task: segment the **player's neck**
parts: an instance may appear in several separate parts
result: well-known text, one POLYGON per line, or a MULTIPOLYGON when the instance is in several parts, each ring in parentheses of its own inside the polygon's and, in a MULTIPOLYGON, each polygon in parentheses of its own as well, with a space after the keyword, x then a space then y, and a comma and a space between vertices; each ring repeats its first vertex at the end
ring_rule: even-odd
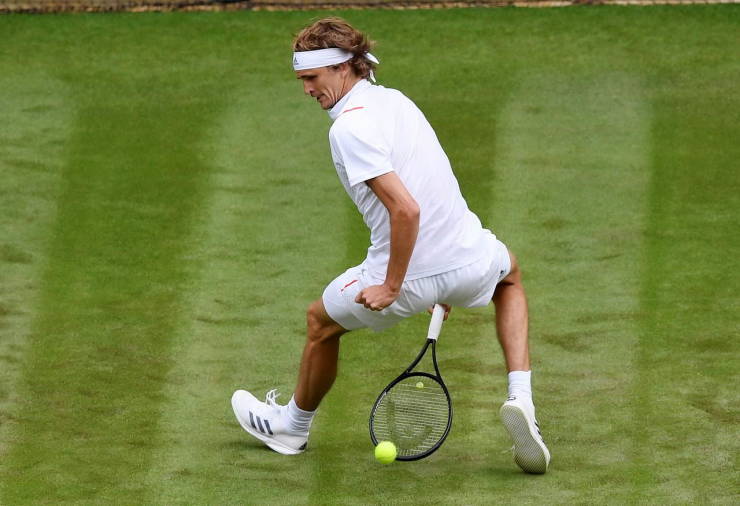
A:
POLYGON ((363 79, 358 76, 354 76, 348 78, 345 82, 342 87, 341 93, 337 101, 338 102, 342 100, 355 86, 359 82, 363 79))

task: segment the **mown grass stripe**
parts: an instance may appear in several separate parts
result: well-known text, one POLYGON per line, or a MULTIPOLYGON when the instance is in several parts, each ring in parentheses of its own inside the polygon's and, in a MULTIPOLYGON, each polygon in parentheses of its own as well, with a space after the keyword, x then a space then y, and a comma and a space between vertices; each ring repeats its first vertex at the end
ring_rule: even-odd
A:
MULTIPOLYGON (((534 398, 544 436, 553 455, 551 474, 570 490, 578 490, 580 499, 597 501, 601 493, 597 483, 584 487, 579 469, 589 468, 591 475, 610 475, 628 470, 629 441, 612 436, 631 429, 630 399, 634 370, 631 366, 637 330, 638 285, 634 284, 636 257, 642 246, 648 179, 650 109, 640 79, 622 72, 589 77, 544 72, 521 80, 500 118, 496 167, 496 216, 500 236, 519 257, 529 298, 534 398), (597 403, 593 397, 609 395, 611 402, 597 403)), ((538 492, 514 489, 515 481, 506 486, 506 491, 524 502, 538 492)), ((498 429, 493 444, 504 450, 505 433, 498 429)), ((498 457, 494 466, 502 471, 509 463, 498 457)))
POLYGON ((737 339, 737 313, 740 306, 739 277, 740 237, 737 232, 737 219, 740 208, 740 178, 737 171, 738 145, 726 141, 739 135, 737 117, 740 103, 736 97, 725 92, 739 76, 737 66, 727 63, 718 69, 718 79, 707 82, 701 95, 692 94, 685 79, 677 75, 672 84, 673 94, 656 104, 656 115, 652 127, 653 149, 649 215, 640 288, 642 320, 636 354, 636 382, 634 386, 635 454, 636 500, 653 500, 729 504, 737 501, 737 487, 728 483, 728 477, 737 486, 738 424, 740 420, 736 388, 740 366, 737 339))
POLYGON ((188 249, 190 229, 201 199, 201 184, 207 168, 193 149, 198 131, 190 126, 192 116, 203 114, 199 107, 179 101, 177 95, 165 93, 111 104, 81 104, 71 134, 48 265, 43 277, 41 302, 34 317, 29 347, 24 359, 18 429, 6 462, 7 476, 3 491, 4 501, 58 501, 76 499, 114 501, 124 490, 132 500, 143 492, 137 477, 146 467, 157 428, 162 385, 169 367, 169 346, 180 310, 180 290, 189 277, 183 260, 188 249))
POLYGON ((247 389, 260 399, 273 387, 283 392, 278 402, 287 403, 293 390, 304 337, 305 308, 321 289, 327 272, 332 272, 336 255, 344 249, 339 235, 329 241, 314 240, 327 229, 341 230, 342 217, 324 196, 334 181, 333 173, 311 168, 324 152, 309 132, 327 127, 323 114, 313 103, 303 102, 299 83, 287 80, 274 85, 269 101, 255 97, 256 90, 247 84, 232 90, 229 108, 221 114, 209 133, 209 152, 216 168, 208 181, 208 195, 203 222, 197 233, 201 240, 192 253, 201 267, 187 293, 186 316, 177 332, 173 368, 169 374, 161 433, 168 444, 160 450, 148 478, 152 488, 150 499, 153 503, 196 502, 203 497, 213 497, 212 483, 216 480, 234 482, 234 490, 227 488, 217 493, 218 503, 274 503, 277 499, 267 492, 285 484, 287 476, 292 486, 284 490, 279 500, 294 504, 306 503, 315 456, 287 457, 274 453, 242 430, 231 411, 230 396, 238 388, 247 389), (271 116, 273 99, 294 105, 298 117, 271 116), (248 490, 236 485, 246 480, 261 484, 248 490), (286 144, 287 151, 276 152, 272 146, 275 140, 286 144))
POLYGON ((74 115, 73 103, 69 98, 69 89, 63 82, 42 71, 31 71, 17 68, 0 78, 0 109, 4 118, 0 123, 0 263, 0 470, 4 461, 3 456, 9 447, 12 428, 17 425, 16 407, 18 400, 17 382, 21 371, 23 355, 27 348, 31 324, 40 293, 41 279, 48 251, 49 233, 54 221, 62 160, 74 115))

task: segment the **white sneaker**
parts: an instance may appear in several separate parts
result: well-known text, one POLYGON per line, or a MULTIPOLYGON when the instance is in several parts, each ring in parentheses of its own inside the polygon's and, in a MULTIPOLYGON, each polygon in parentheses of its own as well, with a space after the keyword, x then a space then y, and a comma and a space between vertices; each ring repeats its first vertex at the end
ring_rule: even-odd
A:
POLYGON ((542 474, 546 472, 550 461, 550 454, 543 440, 536 420, 533 413, 533 406, 511 395, 500 409, 501 418, 513 441, 514 446, 513 450, 515 463, 524 471, 528 473, 542 474))
POLYGON ((287 426, 287 406, 280 406, 275 400, 278 395, 274 389, 266 394, 265 402, 261 402, 250 393, 243 390, 237 390, 233 395, 231 401, 232 407, 236 417, 243 429, 253 436, 260 440, 276 452, 286 455, 295 455, 303 452, 307 446, 308 432, 291 432, 287 426))

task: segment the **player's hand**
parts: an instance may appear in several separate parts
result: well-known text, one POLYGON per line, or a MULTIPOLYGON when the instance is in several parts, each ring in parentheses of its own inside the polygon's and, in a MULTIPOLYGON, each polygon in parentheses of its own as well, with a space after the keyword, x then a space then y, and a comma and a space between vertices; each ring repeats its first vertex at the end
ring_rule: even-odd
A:
MULTIPOLYGON (((438 304, 441 305, 445 310, 443 321, 446 321, 452 309, 452 306, 445 304, 440 304, 442 303, 438 304)), ((433 314, 433 312, 434 306, 433 306, 429 308, 428 309, 429 314, 433 314)))
POLYGON ((380 311, 391 305, 399 296, 399 292, 393 290, 389 287, 385 285, 373 285, 364 289, 358 293, 355 299, 355 302, 363 305, 367 308, 374 311, 380 311))

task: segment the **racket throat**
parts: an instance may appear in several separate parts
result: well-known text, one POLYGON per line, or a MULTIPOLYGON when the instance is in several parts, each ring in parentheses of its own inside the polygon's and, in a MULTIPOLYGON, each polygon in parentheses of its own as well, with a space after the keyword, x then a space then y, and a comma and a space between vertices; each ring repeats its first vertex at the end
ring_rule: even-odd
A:
POLYGON ((436 340, 432 339, 427 339, 425 344, 417 356, 413 361, 408 367, 405 372, 406 374, 411 373, 412 370, 417 366, 424 356, 430 344, 432 345, 433 355, 433 360, 435 371, 439 374, 437 367, 436 358, 436 351, 435 353, 436 345, 436 340))

